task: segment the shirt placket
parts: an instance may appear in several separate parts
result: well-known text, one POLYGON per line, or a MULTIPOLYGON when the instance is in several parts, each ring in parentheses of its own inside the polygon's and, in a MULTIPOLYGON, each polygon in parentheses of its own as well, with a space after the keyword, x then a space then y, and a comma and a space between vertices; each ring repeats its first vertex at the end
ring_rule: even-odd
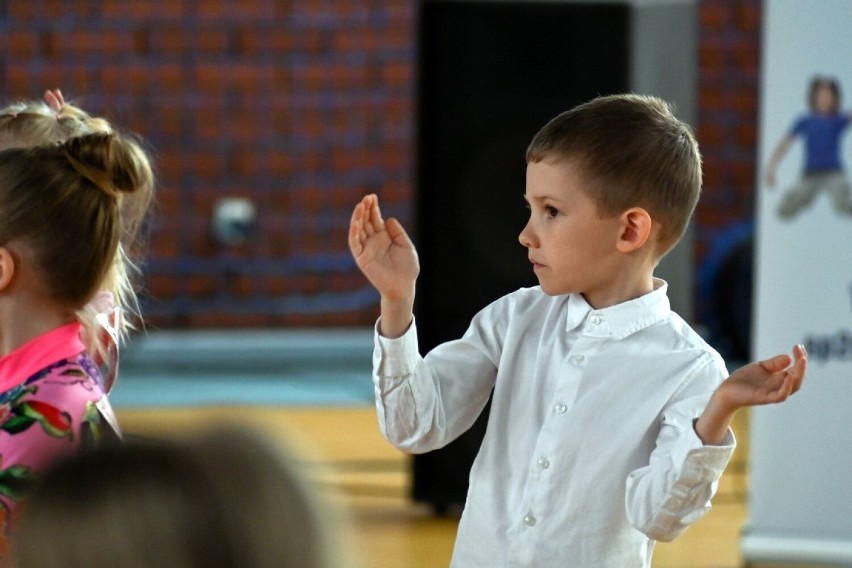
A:
POLYGON ((559 498, 557 489, 554 485, 553 476, 558 474, 558 468, 566 466, 557 461, 571 458, 570 448, 566 451, 564 434, 571 418, 571 411, 577 400, 582 381, 589 342, 581 335, 562 357, 556 374, 557 386, 552 397, 547 403, 544 419, 529 466, 528 484, 525 490, 524 506, 520 510, 519 525, 522 544, 519 548, 519 557, 533 557, 539 533, 547 526, 549 512, 553 510, 553 500, 559 498))

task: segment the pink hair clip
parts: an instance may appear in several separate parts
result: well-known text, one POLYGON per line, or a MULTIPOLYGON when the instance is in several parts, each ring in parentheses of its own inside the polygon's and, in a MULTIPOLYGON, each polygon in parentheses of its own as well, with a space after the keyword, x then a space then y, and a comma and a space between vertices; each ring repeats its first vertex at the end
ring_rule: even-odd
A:
POLYGON ((59 89, 52 89, 54 90, 47 89, 44 94, 44 100, 57 115, 57 118, 59 118, 58 114, 62 109, 65 104, 64 97, 59 89))

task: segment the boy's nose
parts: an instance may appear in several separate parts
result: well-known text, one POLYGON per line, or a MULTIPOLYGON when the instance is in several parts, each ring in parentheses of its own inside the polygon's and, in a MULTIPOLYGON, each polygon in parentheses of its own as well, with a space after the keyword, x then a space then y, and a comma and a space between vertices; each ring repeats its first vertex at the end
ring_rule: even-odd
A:
POLYGON ((531 229, 530 228, 529 221, 520 233, 518 239, 523 246, 527 248, 534 248, 534 241, 531 229))

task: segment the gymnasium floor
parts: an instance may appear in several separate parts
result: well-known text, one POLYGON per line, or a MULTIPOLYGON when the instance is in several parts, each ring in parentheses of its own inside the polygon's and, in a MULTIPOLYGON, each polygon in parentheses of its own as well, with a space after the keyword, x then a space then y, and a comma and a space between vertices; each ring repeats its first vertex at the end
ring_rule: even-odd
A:
MULTIPOLYGON (((295 452, 307 464, 310 478, 319 486, 322 494, 346 515, 347 543, 361 559, 360 566, 366 568, 438 568, 448 566, 456 527, 456 520, 434 517, 408 499, 408 458, 388 445, 379 434, 372 406, 323 407, 209 406, 154 408, 118 408, 119 419, 126 434, 169 438, 224 421, 233 421, 264 432, 288 451, 295 452)), ((737 568, 741 566, 737 537, 745 518, 744 479, 740 463, 734 463, 725 476, 714 506, 709 514, 674 543, 657 545, 654 568, 737 568)))

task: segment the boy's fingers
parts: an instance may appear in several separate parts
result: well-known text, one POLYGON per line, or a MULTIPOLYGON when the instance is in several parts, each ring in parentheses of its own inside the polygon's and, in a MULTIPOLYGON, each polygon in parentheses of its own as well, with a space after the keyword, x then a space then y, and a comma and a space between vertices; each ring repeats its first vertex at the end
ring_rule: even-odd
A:
POLYGON ((363 200, 354 207, 350 223, 348 238, 350 248, 353 253, 360 253, 363 248, 363 241, 366 237, 364 230, 364 217, 365 209, 363 200))
POLYGON ((384 221, 382 218, 377 196, 372 194, 367 197, 370 199, 368 216, 374 232, 380 232, 384 227, 384 221))
POLYGON ((362 219, 363 215, 363 200, 356 204, 353 210, 351 217, 350 223, 354 223, 357 219, 358 220, 362 219))
POLYGON ((803 345, 796 345, 793 349, 793 355, 792 366, 788 369, 789 374, 800 381, 804 378, 807 365, 807 355, 803 345))
POLYGON ((786 354, 780 354, 760 362, 760 366, 771 373, 780 372, 789 366, 791 362, 791 357, 786 354))
POLYGON ((781 393, 781 400, 784 400, 790 396, 794 392, 793 387, 794 382, 793 377, 788 374, 785 377, 780 389, 781 393))
POLYGON ((793 351, 797 366, 801 366, 802 370, 806 367, 807 357, 807 353, 804 345, 800 344, 794 347, 793 351))
POLYGON ((370 198, 374 196, 366 196, 363 203, 364 212, 363 229, 364 233, 368 237, 382 230, 382 225, 376 221, 377 216, 380 222, 380 215, 377 211, 377 206, 370 198))
POLYGON ((807 354, 803 345, 797 345, 794 349, 795 362, 791 373, 793 377, 793 393, 797 392, 801 387, 801 385, 805 377, 807 366, 807 354))
POLYGON ((395 243, 399 238, 403 238, 407 243, 408 238, 406 233, 404 229, 397 219, 393 218, 389 218, 385 225, 389 236, 395 243))
POLYGON ((361 235, 360 237, 361 230, 356 223, 351 223, 348 238, 348 242, 351 252, 356 255, 361 252, 362 248, 361 235))

